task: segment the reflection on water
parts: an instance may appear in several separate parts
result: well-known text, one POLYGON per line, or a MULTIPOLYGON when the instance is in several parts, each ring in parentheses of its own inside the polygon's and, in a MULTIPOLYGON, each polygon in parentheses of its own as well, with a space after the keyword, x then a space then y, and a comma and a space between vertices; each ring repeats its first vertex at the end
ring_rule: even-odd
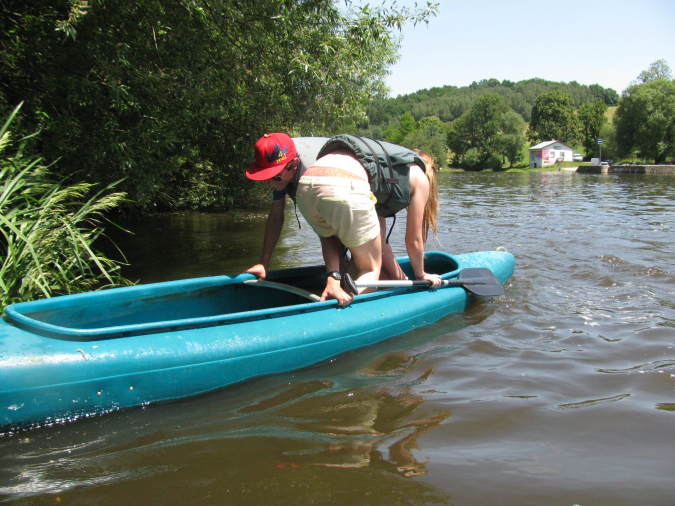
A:
MULTIPOLYGON (((455 254, 504 246, 517 257, 516 276, 506 285, 506 297, 479 301, 465 313, 306 370, 261 379, 193 398, 0 437, 0 499, 25 504, 65 503, 186 504, 528 504, 661 505, 673 502, 672 426, 675 421, 675 258, 674 178, 667 176, 608 176, 561 173, 513 174, 442 173, 439 243, 434 247, 455 254)), ((239 272, 259 260, 266 213, 258 212, 237 215, 174 215, 128 225, 136 234, 128 238, 114 236, 133 264, 124 274, 142 282, 239 272)), ((274 267, 320 263, 319 242, 301 217, 300 230, 290 205, 274 267)), ((403 254, 404 219, 399 221, 390 237, 396 253, 403 254)))

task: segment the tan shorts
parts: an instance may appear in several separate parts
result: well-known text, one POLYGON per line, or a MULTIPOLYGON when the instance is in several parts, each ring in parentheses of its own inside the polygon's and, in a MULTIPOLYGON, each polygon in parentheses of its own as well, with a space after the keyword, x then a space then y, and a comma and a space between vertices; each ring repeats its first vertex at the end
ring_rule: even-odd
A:
POLYGON ((296 196, 296 203, 306 221, 320 237, 330 237, 336 234, 346 247, 355 247, 360 246, 376 238, 380 231, 379 221, 375 210, 375 200, 371 193, 369 183, 356 179, 324 176, 316 177, 303 176, 299 181, 296 196))

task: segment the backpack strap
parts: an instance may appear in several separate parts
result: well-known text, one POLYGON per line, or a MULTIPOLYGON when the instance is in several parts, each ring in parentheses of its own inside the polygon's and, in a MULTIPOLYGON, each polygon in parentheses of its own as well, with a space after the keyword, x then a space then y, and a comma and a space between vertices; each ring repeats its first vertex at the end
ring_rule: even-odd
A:
MULTIPOLYGON (((387 206, 392 197, 393 193, 393 185, 399 183, 399 179, 394 175, 393 164, 390 156, 388 152, 380 142, 376 140, 375 141, 381 148, 386 158, 389 169, 390 176, 388 179, 383 176, 381 167, 379 162, 379 158, 370 145, 362 137, 354 136, 366 145, 373 155, 378 168, 378 182, 384 182, 389 184, 389 195, 383 205, 387 206)), ((394 213, 393 218, 393 222, 385 241, 388 245, 391 233, 396 222, 396 216, 394 213)))
MULTIPOLYGON (((384 206, 388 205, 392 197, 393 193, 393 185, 399 183, 399 179, 394 177, 394 171, 392 162, 389 154, 382 144, 378 140, 374 141, 379 145, 383 152, 387 160, 389 168, 390 174, 390 178, 384 181, 390 185, 389 194, 386 201, 384 202, 384 206)), ((394 223, 395 225, 395 218, 394 223)))
POLYGON ((379 161, 379 157, 367 141, 359 136, 353 136, 358 139, 370 150, 377 165, 378 173, 377 183, 385 183, 389 184, 389 194, 384 204, 386 206, 392 198, 393 190, 393 185, 399 183, 399 179, 395 177, 392 162, 389 154, 379 141, 375 140, 382 150, 386 158, 389 169, 389 178, 385 178, 379 161))
POLYGON ((378 140, 374 141, 379 145, 383 152, 387 161, 388 166, 390 171, 390 178, 385 178, 379 161, 379 157, 367 141, 361 137, 354 135, 354 137, 361 141, 370 151, 378 168, 378 177, 376 182, 380 183, 383 182, 391 184, 398 184, 399 180, 394 177, 393 166, 390 156, 386 149, 382 145, 378 140))
POLYGON ((377 177, 374 183, 380 183, 385 181, 380 163, 379 158, 370 145, 362 138, 358 136, 352 136, 361 141, 370 151, 373 156, 375 162, 377 166, 377 177))

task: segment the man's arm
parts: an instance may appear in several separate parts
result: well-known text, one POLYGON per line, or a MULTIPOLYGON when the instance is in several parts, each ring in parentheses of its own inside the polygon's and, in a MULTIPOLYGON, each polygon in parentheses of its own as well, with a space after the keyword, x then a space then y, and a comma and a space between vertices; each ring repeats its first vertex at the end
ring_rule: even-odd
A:
POLYGON ((250 268, 243 272, 254 274, 260 279, 265 279, 269 267, 273 252, 278 242, 284 222, 285 206, 285 197, 272 202, 266 225, 263 246, 263 250, 260 263, 255 265, 250 268))
MULTIPOLYGON (((323 256, 326 268, 326 272, 339 271, 340 265, 339 258, 342 244, 337 236, 320 237, 323 256)), ((339 305, 344 306, 353 301, 353 295, 346 293, 341 287, 339 281, 331 277, 327 277, 326 287, 319 300, 324 301, 328 299, 338 299, 339 305)))

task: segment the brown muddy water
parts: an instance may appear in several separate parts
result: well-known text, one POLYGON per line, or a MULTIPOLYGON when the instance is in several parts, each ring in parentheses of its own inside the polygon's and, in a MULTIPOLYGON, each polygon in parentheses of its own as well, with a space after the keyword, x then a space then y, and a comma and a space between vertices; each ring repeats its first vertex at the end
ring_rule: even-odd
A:
MULTIPOLYGON (((454 254, 505 247, 517 257, 516 271, 502 298, 479 301, 466 312, 375 346, 349 353, 309 369, 260 379, 181 401, 147 406, 0 437, 0 502, 24 505, 150 505, 302 505, 306 504, 369 505, 666 505, 675 503, 675 177, 587 175, 564 173, 441 173, 440 249, 454 254)), ((125 239, 114 236, 132 263, 126 275, 146 282, 238 272, 258 260, 266 214, 258 211, 237 216, 215 215, 166 216, 128 225, 136 234, 125 239)), ((291 205, 274 268, 319 263, 319 242, 306 224, 299 230, 291 205)), ((403 254, 401 218, 391 238, 396 251, 403 254)))

